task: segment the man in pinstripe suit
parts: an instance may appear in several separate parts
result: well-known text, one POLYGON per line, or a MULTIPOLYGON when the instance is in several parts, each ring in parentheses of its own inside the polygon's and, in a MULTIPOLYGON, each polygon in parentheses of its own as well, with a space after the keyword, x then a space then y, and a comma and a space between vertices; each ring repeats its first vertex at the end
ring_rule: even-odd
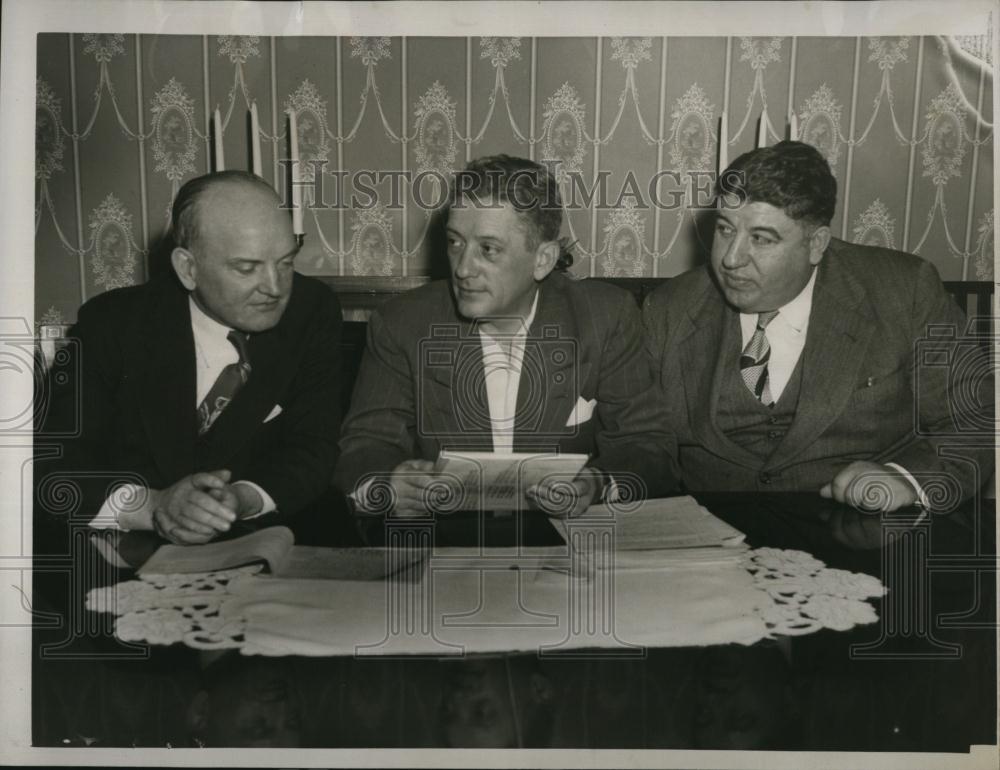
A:
POLYGON ((722 175, 711 263, 669 281, 648 297, 644 309, 647 340, 670 417, 684 484, 693 491, 809 491, 861 509, 889 511, 914 504, 948 509, 977 490, 992 473, 992 375, 978 343, 962 340, 967 320, 942 285, 932 264, 912 255, 832 239, 829 226, 836 204, 836 182, 824 157, 810 145, 787 141, 741 155, 722 175))
MULTIPOLYGON (((450 281, 437 281, 401 296, 374 313, 369 323, 367 347, 342 435, 336 483, 363 511, 377 509, 368 492, 379 477, 390 484, 394 515, 425 515, 425 491, 434 480, 433 465, 440 450, 587 453, 591 460, 573 481, 574 503, 560 512, 576 515, 615 486, 634 485, 627 493, 663 494, 672 487, 671 459, 668 455, 662 408, 655 397, 641 341, 639 312, 630 293, 604 283, 574 280, 566 271, 573 259, 558 240, 563 214, 556 181, 543 165, 503 155, 478 159, 457 176, 450 196, 447 222, 450 281)), ((551 513, 550 486, 526 490, 529 501, 551 513)))

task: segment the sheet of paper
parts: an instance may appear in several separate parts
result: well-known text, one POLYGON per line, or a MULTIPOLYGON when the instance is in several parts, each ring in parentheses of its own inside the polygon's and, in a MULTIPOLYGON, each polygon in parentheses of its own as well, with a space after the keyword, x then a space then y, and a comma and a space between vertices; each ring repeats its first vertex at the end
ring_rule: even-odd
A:
MULTIPOLYGON (((741 544, 746 537, 743 533, 717 518, 690 496, 675 497, 646 500, 629 512, 611 509, 605 504, 591 507, 579 520, 579 525, 583 527, 588 516, 597 520, 613 517, 615 524, 615 551, 649 551, 714 547, 730 547, 741 544)), ((562 537, 566 538, 566 520, 554 522, 562 537)))
POLYGON ((434 468, 441 479, 457 490, 451 510, 516 509, 526 507, 524 491, 545 479, 567 482, 572 481, 589 458, 583 454, 551 454, 464 452, 441 451, 434 468))

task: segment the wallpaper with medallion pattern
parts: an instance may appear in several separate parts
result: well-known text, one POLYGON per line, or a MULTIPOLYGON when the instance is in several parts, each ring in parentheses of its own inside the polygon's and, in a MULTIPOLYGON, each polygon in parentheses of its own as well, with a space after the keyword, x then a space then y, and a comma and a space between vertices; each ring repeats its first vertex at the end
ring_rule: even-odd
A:
POLYGON ((306 273, 357 276, 424 275, 438 263, 430 211, 446 174, 476 156, 504 152, 556 163, 569 208, 563 232, 575 245, 575 273, 602 276, 672 276, 688 268, 701 253, 696 217, 718 157, 723 110, 729 160, 761 141, 776 142, 793 129, 827 156, 838 180, 837 237, 912 251, 934 262, 945 280, 993 280, 992 41, 987 37, 826 37, 450 38, 187 36, 102 34, 41 34, 38 38, 36 97, 36 322, 68 323, 85 299, 112 288, 141 282, 162 263, 170 203, 183 181, 213 168, 212 114, 220 109, 225 167, 250 169, 250 104, 258 104, 262 176, 284 188, 284 158, 289 157, 287 111, 295 112, 305 179, 323 183, 307 193, 306 238, 297 269, 306 273))

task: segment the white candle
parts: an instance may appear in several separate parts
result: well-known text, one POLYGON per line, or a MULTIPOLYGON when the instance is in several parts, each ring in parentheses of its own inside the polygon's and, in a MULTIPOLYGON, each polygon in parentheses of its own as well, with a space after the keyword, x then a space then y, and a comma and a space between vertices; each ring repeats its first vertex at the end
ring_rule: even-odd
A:
POLYGON ((258 112, 255 100, 251 105, 250 113, 251 121, 251 151, 252 171, 258 177, 262 176, 262 164, 260 140, 260 133, 258 112))
POLYGON ((215 171, 221 171, 225 169, 223 143, 222 137, 223 131, 222 126, 222 122, 219 108, 217 107, 214 112, 213 120, 214 124, 214 138, 215 160, 215 171))
POLYGON ((765 109, 761 115, 757 140, 757 148, 761 148, 767 146, 767 114, 765 109))
POLYGON ((789 138, 793 141, 798 141, 798 121, 797 116, 793 111, 790 116, 789 125, 789 138))
POLYGON ((301 189, 299 185, 299 173, 298 166, 299 158, 296 113, 291 109, 288 113, 289 119, 289 129, 292 176, 292 211, 293 233, 297 235, 304 233, 301 189))
POLYGON ((728 119, 726 111, 722 111, 720 121, 718 144, 718 150, 719 154, 718 161, 718 174, 721 174, 728 166, 728 119))

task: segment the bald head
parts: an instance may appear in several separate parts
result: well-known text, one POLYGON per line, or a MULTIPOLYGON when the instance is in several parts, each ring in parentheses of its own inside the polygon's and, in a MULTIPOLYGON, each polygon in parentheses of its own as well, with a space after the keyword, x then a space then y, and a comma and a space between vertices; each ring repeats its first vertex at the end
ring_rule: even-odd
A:
MULTIPOLYGON (((266 181, 246 171, 227 170, 220 172, 210 173, 190 180, 181 187, 174 201, 172 209, 172 231, 175 245, 190 249, 200 234, 203 215, 209 220, 218 219, 219 215, 209 201, 213 198, 218 201, 220 192, 223 199, 232 199, 243 194, 253 197, 254 192, 276 209, 280 206, 280 200, 275 192, 266 181)), ((282 212, 288 217, 288 212, 282 212)))
POLYGON ((247 332, 263 331, 276 325, 284 311, 291 293, 294 260, 297 248, 288 211, 281 210, 279 198, 266 182, 246 172, 229 171, 207 175, 188 182, 178 194, 173 211, 175 246, 170 259, 178 278, 206 314, 228 327, 247 332))

